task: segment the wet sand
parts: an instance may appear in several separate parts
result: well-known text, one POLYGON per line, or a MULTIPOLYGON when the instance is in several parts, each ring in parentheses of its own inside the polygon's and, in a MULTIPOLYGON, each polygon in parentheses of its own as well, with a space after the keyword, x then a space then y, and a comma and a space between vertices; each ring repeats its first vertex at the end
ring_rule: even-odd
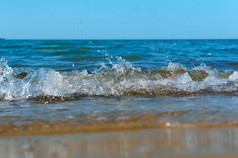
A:
MULTIPOLYGON (((228 120, 222 123, 220 122, 216 122, 211 123, 205 120, 182 121, 176 122, 172 122, 169 120, 155 121, 159 119, 164 117, 160 115, 144 114, 139 117, 135 117, 119 119, 115 120, 105 120, 83 121, 78 121, 74 119, 70 119, 65 121, 60 120, 54 121, 45 121, 37 120, 30 123, 24 123, 20 125, 16 125, 17 118, 8 116, 4 116, 5 120, 1 121, 0 130, 0 137, 9 136, 20 136, 43 135, 68 134, 87 132, 92 132, 97 133, 95 132, 128 131, 134 131, 146 129, 150 128, 154 128, 162 130, 187 129, 192 129, 196 130, 201 129, 211 129, 234 128, 238 128, 238 122, 235 120, 228 120)), ((171 114, 173 115, 177 116, 181 113, 179 111, 171 114)))
POLYGON ((190 129, 181 128, 179 129, 170 129, 148 128, 150 129, 137 130, 115 131, 87 132, 82 132, 73 134, 53 135, 55 134, 47 135, 17 136, 1 136, 0 141, 0 158, 63 158, 67 157, 72 158, 84 157, 88 158, 95 157, 101 158, 110 157, 126 157, 130 158, 145 157, 163 157, 167 158, 198 157, 215 157, 219 158, 228 157, 232 158, 238 156, 238 128, 212 128, 190 129))
MULTIPOLYGON (((181 111, 156 115, 152 114, 146 114, 134 117, 109 120, 79 121, 73 118, 66 121, 59 120, 55 121, 46 121, 38 120, 27 123, 27 118, 25 124, 22 117, 22 124, 18 124, 20 117, 5 116, 1 121, 0 130, 0 158, 74 158, 83 157, 88 158, 95 157, 99 158, 112 157, 126 157, 130 158, 151 157, 175 158, 198 157, 212 157, 223 158, 228 157, 232 158, 238 157, 238 124, 236 120, 226 120, 226 122, 209 122, 204 120, 200 120, 173 122, 161 118, 168 118, 166 115, 180 117, 181 111), (156 121, 158 119, 163 121, 156 121)), ((90 117, 94 117, 93 113, 90 117)))

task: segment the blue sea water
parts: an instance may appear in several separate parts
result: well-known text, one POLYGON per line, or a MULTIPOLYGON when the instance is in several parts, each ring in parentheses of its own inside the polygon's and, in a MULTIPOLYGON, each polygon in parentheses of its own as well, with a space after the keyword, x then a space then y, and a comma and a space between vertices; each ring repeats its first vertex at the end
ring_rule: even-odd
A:
POLYGON ((238 40, 0 40, 0 116, 21 116, 25 117, 30 121, 40 119, 58 120, 71 118, 75 118, 79 120, 96 119, 115 119, 133 116, 136 114, 140 116, 146 113, 157 114, 170 112, 166 119, 177 123, 182 120, 198 120, 202 117, 206 120, 222 122, 238 120, 237 114, 238 100, 237 94, 238 90, 238 40), (83 117, 83 114, 90 114, 97 114, 95 118, 83 117), (171 112, 179 113, 185 111, 178 117, 171 115, 171 112))
POLYGON ((168 65, 168 61, 181 64, 185 67, 190 68, 204 64, 210 67, 215 68, 218 70, 237 70, 238 63, 238 58, 237 54, 238 50, 238 40, 98 40, 94 41, 82 40, 10 40, 5 40, 0 42, 0 51, 1 57, 5 57, 8 62, 9 66, 13 67, 35 69, 44 68, 48 68, 59 71, 67 71, 89 69, 93 69, 100 66, 97 65, 105 61, 105 54, 107 53, 114 57, 121 57, 129 62, 134 66, 138 66, 142 68, 156 68, 168 65))

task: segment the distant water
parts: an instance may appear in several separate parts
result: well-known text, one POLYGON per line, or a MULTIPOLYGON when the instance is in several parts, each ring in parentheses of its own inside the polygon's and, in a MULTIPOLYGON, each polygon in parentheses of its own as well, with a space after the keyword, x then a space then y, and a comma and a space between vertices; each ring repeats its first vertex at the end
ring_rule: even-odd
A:
MULTIPOLYGON (((166 120, 172 123, 181 124, 186 121, 194 125, 196 121, 204 120, 208 124, 231 122, 235 125, 238 118, 238 40, 2 40, 0 44, 0 116, 7 116, 22 117, 29 122, 36 120, 65 120, 72 118, 85 121, 102 119, 106 120, 129 119, 136 117, 138 122, 148 123, 148 120, 144 120, 144 116, 156 117, 150 124, 154 124, 166 120), (94 117, 88 117, 88 114, 95 114, 94 117)), ((20 125, 23 119, 18 119, 15 123, 20 125)))

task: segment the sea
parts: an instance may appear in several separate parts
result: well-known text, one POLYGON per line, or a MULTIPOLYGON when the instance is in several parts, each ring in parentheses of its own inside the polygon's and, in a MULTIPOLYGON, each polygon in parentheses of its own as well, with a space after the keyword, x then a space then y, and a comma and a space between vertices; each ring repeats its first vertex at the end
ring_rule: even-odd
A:
POLYGON ((202 40, 0 40, 0 125, 24 125, 35 122, 60 121, 73 121, 92 126, 99 125, 109 125, 116 129, 120 129, 122 121, 127 129, 155 127, 161 128, 198 127, 214 127, 238 126, 238 40, 202 40))

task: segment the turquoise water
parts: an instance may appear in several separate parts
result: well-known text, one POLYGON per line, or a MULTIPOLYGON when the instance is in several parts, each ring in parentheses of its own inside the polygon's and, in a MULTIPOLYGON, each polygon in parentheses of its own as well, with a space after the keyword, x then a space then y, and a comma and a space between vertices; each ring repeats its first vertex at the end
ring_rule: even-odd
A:
MULTIPOLYGON (((169 114, 163 119, 177 123, 182 120, 198 120, 202 118, 211 122, 217 122, 234 121, 238 120, 237 116, 238 96, 238 40, 89 40, 2 40, 0 43, 0 116, 5 116, 26 117, 29 122, 39 119, 60 120, 66 120, 69 118, 75 118, 79 120, 87 120, 92 118, 84 117, 85 114, 95 113, 98 116, 92 119, 107 119, 129 118, 135 114, 139 117, 145 113, 156 114, 171 112, 183 113, 177 118, 169 114)), ((17 120, 17 124, 22 122, 17 120)), ((158 117, 157 121, 162 120, 158 117)))

